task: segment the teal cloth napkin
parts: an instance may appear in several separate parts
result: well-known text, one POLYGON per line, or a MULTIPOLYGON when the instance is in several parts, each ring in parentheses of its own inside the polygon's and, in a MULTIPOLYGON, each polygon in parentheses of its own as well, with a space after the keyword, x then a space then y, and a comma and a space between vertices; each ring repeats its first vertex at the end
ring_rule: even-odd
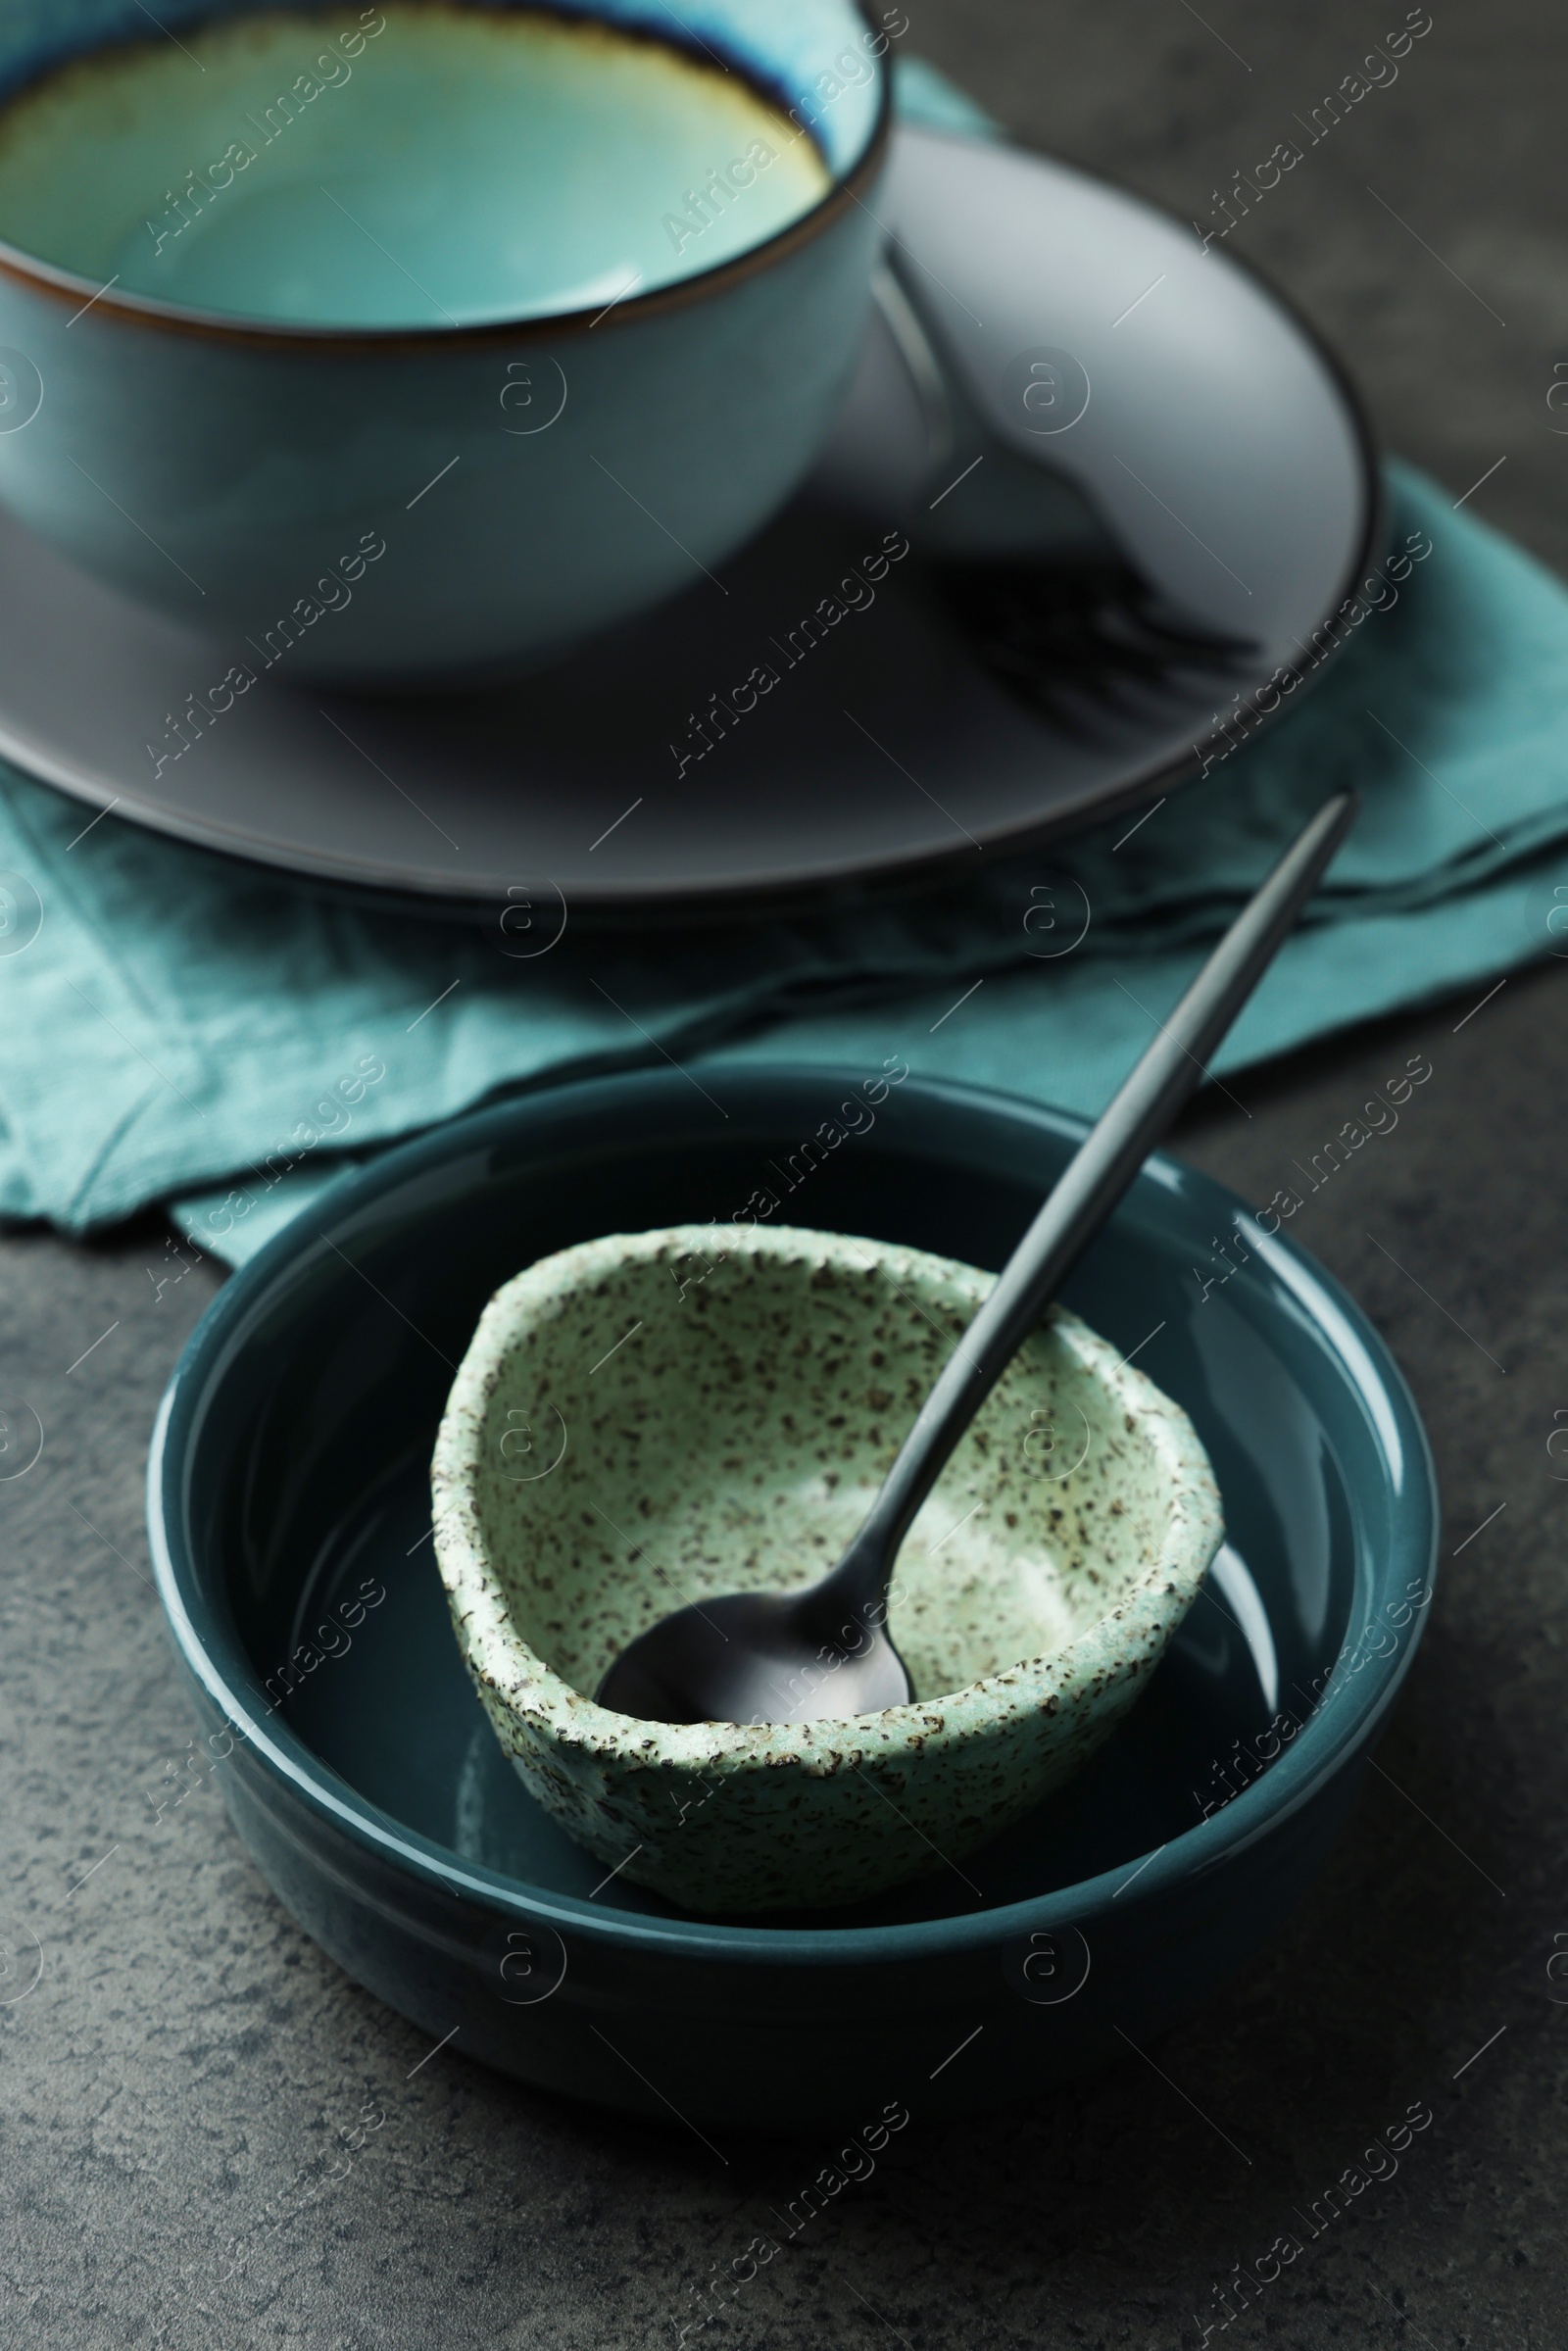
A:
MULTIPOLYGON (((84 832, 80 806, 0 766, 0 1214, 83 1232, 160 1200, 200 1247, 238 1263, 351 1159, 505 1091, 673 1058, 721 1101, 722 1061, 831 1060, 872 1072, 891 1059, 1093 1112, 1101 1106, 1276 852, 1333 787, 1356 784, 1364 810, 1324 890, 1216 1059, 1221 1075, 1348 1023, 1494 977, 1555 947, 1550 908, 1568 905, 1568 592, 1408 467, 1391 467, 1395 542, 1431 541, 1386 609, 1365 612, 1348 648, 1297 710, 1131 828, 1132 817, 923 901, 804 920, 637 940, 572 933, 535 963, 511 962, 471 926, 425 924, 334 902, 105 818, 84 832)), ((937 78, 906 66, 900 94, 907 114, 973 130, 985 121, 937 78)))

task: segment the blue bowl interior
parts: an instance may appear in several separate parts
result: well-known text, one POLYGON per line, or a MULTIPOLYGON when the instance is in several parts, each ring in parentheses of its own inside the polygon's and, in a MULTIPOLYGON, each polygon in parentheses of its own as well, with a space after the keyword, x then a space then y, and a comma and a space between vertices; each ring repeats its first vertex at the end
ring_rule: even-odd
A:
MULTIPOLYGON (((857 0, 788 0, 787 7, 760 5, 760 0, 682 0, 678 10, 660 0, 547 0, 551 13, 603 20, 701 55, 732 63, 799 119, 815 139, 836 178, 848 174, 867 151, 886 101, 887 35, 872 27, 857 0)), ((279 0, 167 0, 152 14, 132 0, 0 0, 0 103, 59 65, 106 46, 159 39, 216 20, 268 12, 279 0)), ((343 4, 310 7, 302 13, 344 16, 343 4)), ((527 8, 531 0, 481 0, 493 8, 527 8)), ((361 13, 350 6, 346 23, 361 13)))
MULTIPOLYGON (((487 1297, 525 1262, 594 1234, 729 1217, 837 1106, 854 1081, 828 1073, 721 1071, 704 1079, 728 1120, 677 1073, 575 1087, 463 1121, 328 1195, 222 1296, 186 1357, 171 1422, 164 1502, 177 1579, 214 1669, 258 1713, 295 1678, 271 1725, 393 1824, 494 1878, 499 1892, 598 1918, 679 1917, 662 1898, 605 1874, 533 1805, 493 1739, 459 1658, 430 1546, 427 1464, 447 1388, 487 1297), (360 1618, 353 1599, 367 1584, 386 1595, 360 1618)), ((1068 1286, 1065 1299, 1187 1408, 1210 1452, 1225 1501, 1228 1546, 1137 1708, 1084 1774, 986 1850, 857 1908, 773 1917, 772 1929, 882 1927, 973 1915, 1081 1885, 1173 1843, 1261 1768, 1255 1743, 1279 1711, 1306 1723, 1327 1674, 1385 1603, 1388 1561, 1430 1563, 1430 1467, 1414 1409, 1374 1336, 1299 1251, 1252 1236, 1248 1263, 1202 1296, 1240 1203, 1203 1177, 1156 1158, 1068 1286)), ((1078 1120, 962 1089, 908 1081, 782 1205, 779 1220, 874 1236, 999 1267, 1084 1130, 1078 1120)), ((1299 1743, 1273 1770, 1301 1769, 1299 1743)))

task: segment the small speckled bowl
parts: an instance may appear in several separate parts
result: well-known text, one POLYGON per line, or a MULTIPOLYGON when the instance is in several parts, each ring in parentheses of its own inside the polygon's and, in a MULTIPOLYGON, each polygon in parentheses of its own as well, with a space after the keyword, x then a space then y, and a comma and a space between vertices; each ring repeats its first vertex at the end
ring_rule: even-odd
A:
POLYGON ((453 1388, 433 1457, 435 1546, 462 1651, 495 1730, 533 1797, 608 1866, 695 1910, 737 1912, 846 1902, 962 1859, 1076 1771, 1132 1705, 1196 1592, 1223 1536, 1219 1497, 1207 1458, 1185 1413, 1083 1323, 1059 1307, 1018 1353, 918 1516, 900 1556, 888 1622, 917 1693, 910 1704, 836 1722, 665 1726, 611 1712, 588 1696, 624 1643, 685 1599, 808 1583, 828 1569, 860 1521, 936 1373, 992 1285, 992 1275, 926 1253, 821 1232, 686 1227, 588 1242, 542 1260, 503 1288, 488 1304, 453 1388))

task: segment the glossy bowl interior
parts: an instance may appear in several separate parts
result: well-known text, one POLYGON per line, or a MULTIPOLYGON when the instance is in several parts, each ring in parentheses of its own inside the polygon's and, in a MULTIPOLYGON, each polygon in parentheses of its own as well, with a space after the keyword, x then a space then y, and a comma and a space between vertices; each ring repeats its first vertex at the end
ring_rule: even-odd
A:
MULTIPOLYGON (((1065 1301, 1136 1360, 1192 1417, 1221 1485, 1228 1541, 1139 1705, 1081 1776, 978 1855, 832 1916, 775 1914, 766 1924, 696 1918, 606 1870, 531 1804, 481 1712, 453 1641, 429 1541, 428 1462, 446 1393, 487 1298, 519 1265, 600 1232, 731 1217, 852 1095, 858 1074, 716 1065, 696 1091, 675 1071, 564 1088, 461 1120, 345 1179, 226 1286, 192 1341, 166 1400, 150 1462, 150 1527, 162 1591, 240 1834, 288 1907, 345 1968, 422 2025, 527 2081, 667 2119, 670 2102, 701 2127, 823 2128, 900 2094, 925 2113, 1011 2099, 1119 2053, 1210 1991, 1289 1913, 1329 1846, 1423 1626, 1434 1562, 1436 1499, 1426 1439, 1396 1367, 1352 1303, 1284 1236, 1268 1240, 1234 1196, 1168 1158, 1153 1158, 1065 1292, 1065 1301), (1192 1272, 1234 1231, 1239 1269, 1204 1293, 1192 1272)), ((790 1219, 1000 1266, 1083 1131, 1082 1121, 994 1095, 908 1079, 780 1202, 790 1219)))
MULTIPOLYGON (((795 0, 783 11, 749 0, 685 0, 678 11, 658 0, 548 0, 548 16, 611 26, 681 50, 698 62, 739 67, 750 82, 808 131, 836 189, 865 156, 885 112, 889 34, 871 22, 858 0, 795 0)), ((286 99, 259 122, 249 112, 235 119, 204 107, 194 78, 183 144, 155 122, 156 147, 142 206, 159 220, 161 184, 172 177, 193 219, 234 183, 233 166, 221 176, 225 144, 233 157, 254 140, 257 155, 309 114, 322 92, 346 84, 364 60, 375 71, 374 43, 388 30, 383 11, 339 0, 291 0, 299 33, 282 82, 286 99)), ((122 48, 150 48, 216 24, 277 13, 277 0, 171 0, 155 16, 134 0, 14 0, 0 14, 0 107, 61 68, 122 48)), ((130 296, 46 248, 48 239, 16 237, 0 217, 0 262, 74 287, 117 310, 200 318, 211 314, 179 299, 130 296)), ((89 204, 78 221, 63 217, 73 246, 99 233, 97 209, 89 204)), ((479 6, 501 17, 535 13, 539 0, 479 0, 479 6)), ((354 124, 338 123, 343 157, 355 155, 354 124)), ((707 257, 699 246, 682 277, 702 274, 707 257)), ((251 321, 260 331, 276 332, 278 321, 268 314, 251 321)))

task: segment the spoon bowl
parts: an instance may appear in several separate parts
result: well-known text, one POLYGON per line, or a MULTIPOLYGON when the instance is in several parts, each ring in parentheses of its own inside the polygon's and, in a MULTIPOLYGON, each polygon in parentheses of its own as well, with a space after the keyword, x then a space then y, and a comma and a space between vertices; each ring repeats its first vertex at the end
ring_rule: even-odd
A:
POLYGON ((749 1724, 840 1720, 906 1704, 912 1696, 909 1676, 883 1621, 841 1621, 814 1587, 804 1593, 772 1592, 729 1593, 703 1603, 691 1603, 660 1622, 658 1642, 636 1642, 617 1659, 599 1690, 600 1703, 627 1715, 672 1724, 716 1719, 749 1724), (703 1714, 690 1712, 692 1689, 702 1690, 703 1714))

